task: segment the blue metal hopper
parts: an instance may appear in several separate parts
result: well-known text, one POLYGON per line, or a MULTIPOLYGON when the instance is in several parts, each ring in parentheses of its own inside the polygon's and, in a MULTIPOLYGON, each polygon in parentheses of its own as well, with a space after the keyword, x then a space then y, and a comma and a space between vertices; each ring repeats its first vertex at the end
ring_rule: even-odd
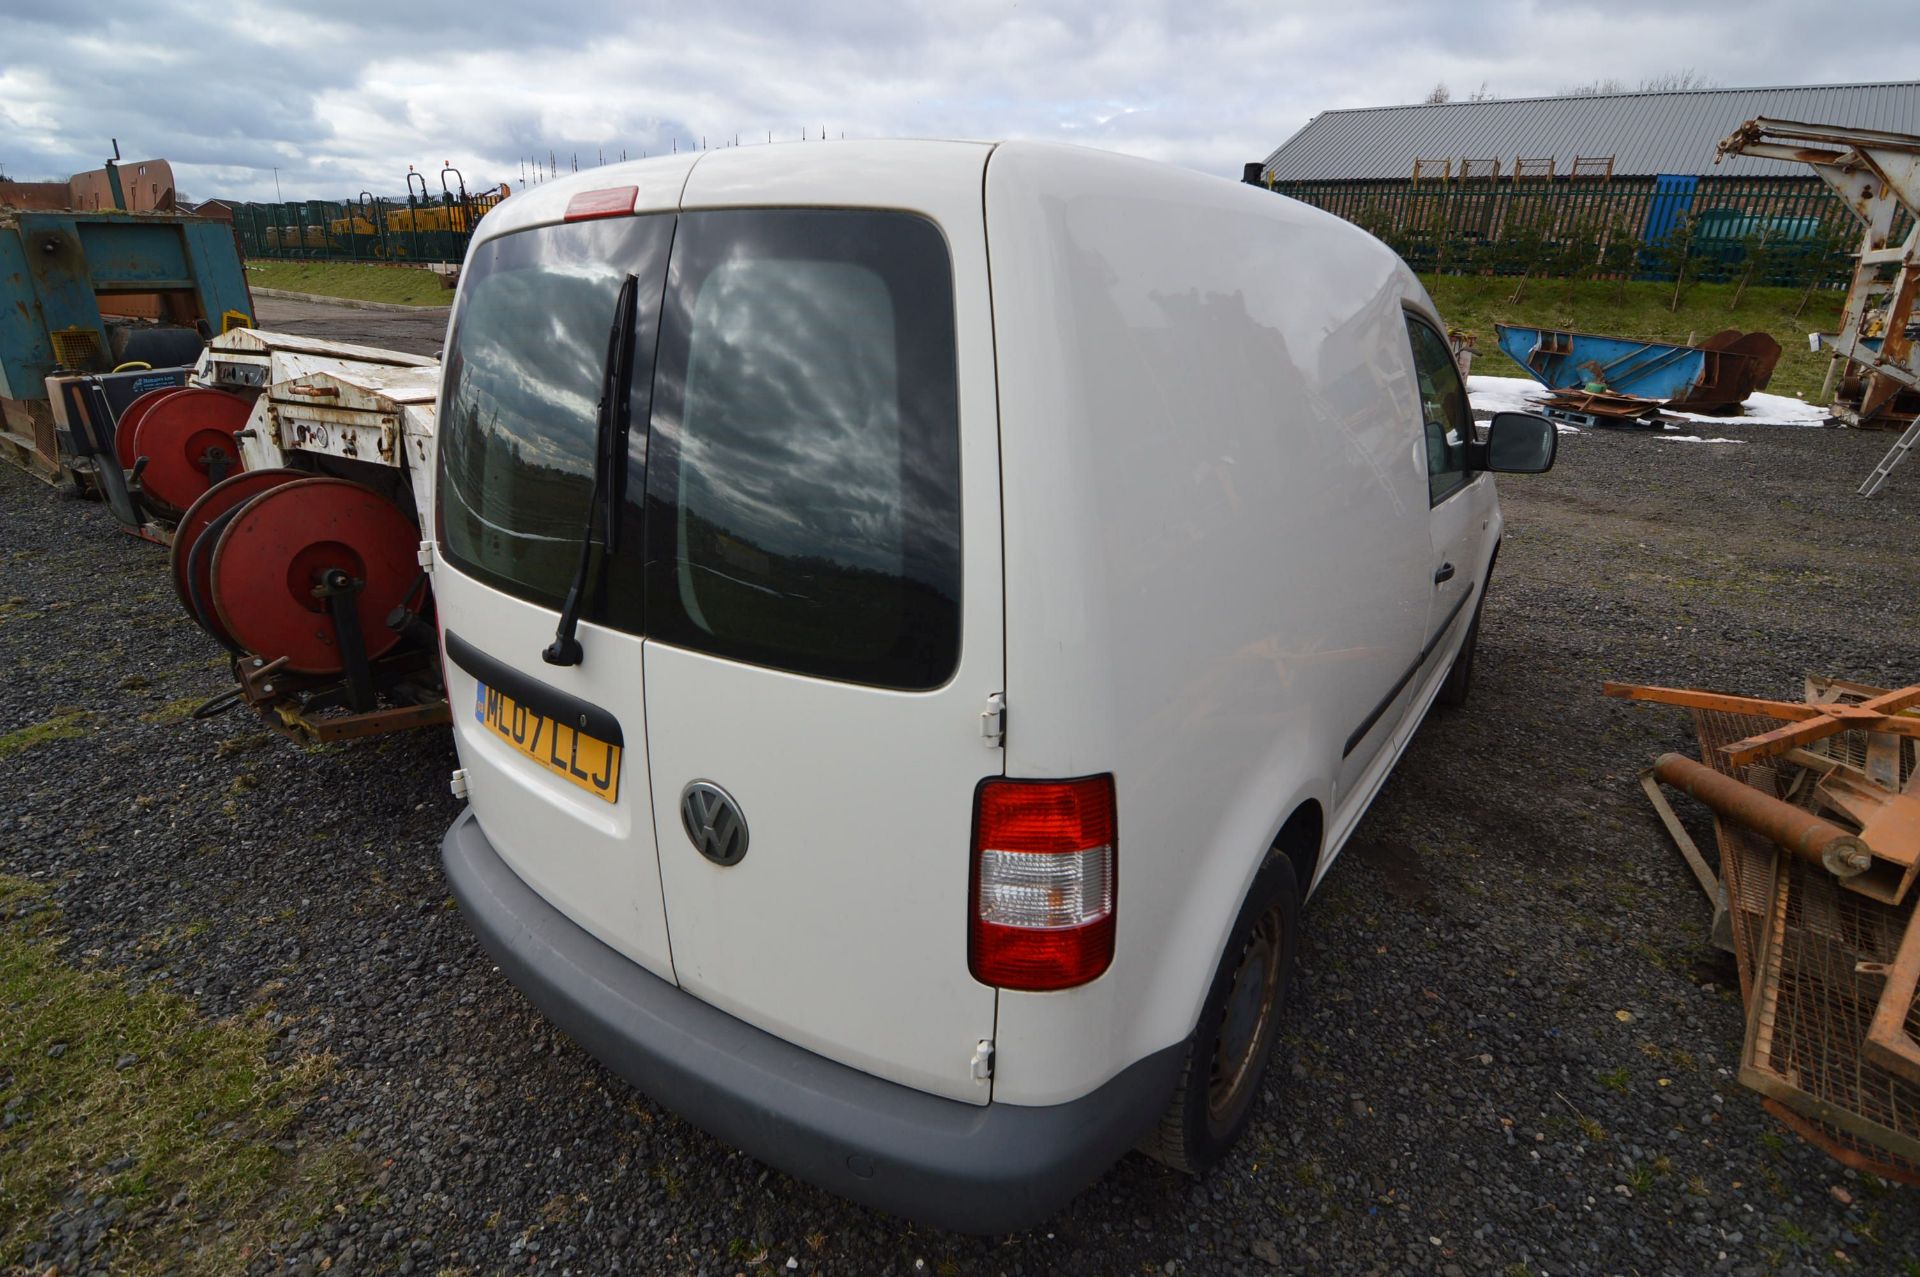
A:
POLYGON ((1554 390, 1597 390, 1660 401, 1694 412, 1734 411, 1750 393, 1765 386, 1780 353, 1778 343, 1765 333, 1722 332, 1695 346, 1501 324, 1496 324, 1498 343, 1503 352, 1544 385, 1554 390))

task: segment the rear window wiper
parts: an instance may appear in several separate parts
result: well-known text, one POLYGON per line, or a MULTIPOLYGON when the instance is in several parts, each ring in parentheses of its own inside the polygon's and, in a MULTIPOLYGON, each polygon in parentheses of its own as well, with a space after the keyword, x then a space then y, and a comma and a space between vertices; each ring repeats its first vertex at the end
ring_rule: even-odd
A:
POLYGON ((576 635, 579 613, 589 578, 597 519, 604 556, 616 552, 625 485, 627 452, 631 423, 631 386, 636 334, 637 276, 628 274, 621 286, 611 327, 596 420, 595 455, 592 485, 576 570, 565 597, 554 640, 541 654, 546 664, 578 665, 584 653, 576 635))

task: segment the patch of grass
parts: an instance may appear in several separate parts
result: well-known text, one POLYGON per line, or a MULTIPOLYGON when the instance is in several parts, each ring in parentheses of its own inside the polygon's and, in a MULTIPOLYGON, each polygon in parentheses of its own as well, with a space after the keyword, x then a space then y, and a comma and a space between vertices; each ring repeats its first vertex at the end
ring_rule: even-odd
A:
POLYGON ((248 263, 247 274, 251 285, 336 297, 410 305, 441 306, 451 303, 453 294, 435 273, 422 268, 360 263, 277 261, 248 263))
POLYGON ((1767 389, 1772 393, 1817 397, 1829 356, 1808 351, 1806 332, 1837 329, 1844 293, 1833 290, 1816 291, 1798 318, 1792 314, 1804 291, 1797 288, 1748 288, 1739 306, 1729 311, 1734 284, 1701 284, 1688 289, 1677 312, 1668 310, 1672 283, 1629 281, 1622 290, 1614 281, 1530 281, 1519 304, 1508 304, 1515 280, 1491 276, 1421 276, 1447 324, 1476 333, 1478 340, 1475 374, 1516 377, 1527 375, 1498 349, 1494 327, 1495 321, 1653 340, 1683 342, 1691 335, 1698 341, 1726 328, 1768 331, 1784 349, 1767 389))
POLYGON ((234 1273, 267 1248, 282 1227, 299 1230, 337 1209, 367 1172, 361 1160, 329 1141, 290 1145, 299 1116, 333 1067, 327 1057, 306 1057, 276 1066, 265 1058, 275 1042, 261 1006, 243 1018, 209 1021, 186 999, 158 989, 132 990, 115 974, 68 965, 43 888, 0 875, 0 1100, 8 1117, 0 1132, 0 1271, 22 1264, 25 1248, 42 1235, 48 1216, 74 1198, 106 1198, 128 1213, 90 1262, 122 1273, 234 1273))
POLYGON ((140 715, 140 721, 151 724, 166 724, 186 720, 204 701, 205 697, 186 697, 171 701, 153 711, 140 715))
POLYGON ((1813 1242, 1813 1236, 1808 1230, 1788 1220, 1780 1220, 1777 1225, 1777 1230, 1782 1238, 1792 1244, 1799 1246, 1810 1246, 1813 1242))
POLYGON ((1599 1082, 1621 1094, 1626 1094, 1629 1088, 1630 1074, 1626 1067, 1622 1066, 1614 1069, 1601 1072, 1595 1075, 1599 1082))
POLYGON ((87 724, 91 717, 87 711, 58 712, 54 717, 0 736, 0 758, 4 758, 33 746, 53 740, 74 739, 86 736, 88 729, 87 724))

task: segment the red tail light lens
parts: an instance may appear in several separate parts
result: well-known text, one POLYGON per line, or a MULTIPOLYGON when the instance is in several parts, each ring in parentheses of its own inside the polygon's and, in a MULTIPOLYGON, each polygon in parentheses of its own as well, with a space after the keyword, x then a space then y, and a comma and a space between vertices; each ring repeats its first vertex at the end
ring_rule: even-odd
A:
POLYGON ((988 780, 976 793, 969 961, 972 974, 983 983, 1021 991, 1059 990, 1087 983, 1106 971, 1113 956, 1117 879, 1116 804, 1113 777, 1104 775, 1069 781, 988 780))

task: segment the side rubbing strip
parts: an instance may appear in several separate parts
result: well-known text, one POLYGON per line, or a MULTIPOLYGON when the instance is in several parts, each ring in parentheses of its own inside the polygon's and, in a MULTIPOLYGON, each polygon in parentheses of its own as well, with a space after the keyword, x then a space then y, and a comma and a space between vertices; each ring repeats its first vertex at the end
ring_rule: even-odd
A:
MULTIPOLYGON (((1455 621, 1477 590, 1476 585, 1464 593, 1434 633, 1411 666, 1403 673, 1386 695, 1355 729, 1345 742, 1342 755, 1343 759, 1351 754, 1377 724, 1381 718, 1439 647, 1455 621)), ((453 638, 449 635, 449 645, 453 638)))
POLYGON ((486 686, 503 692, 519 704, 613 745, 624 746, 623 730, 613 714, 587 701, 552 687, 480 651, 451 631, 446 631, 446 657, 486 686))

